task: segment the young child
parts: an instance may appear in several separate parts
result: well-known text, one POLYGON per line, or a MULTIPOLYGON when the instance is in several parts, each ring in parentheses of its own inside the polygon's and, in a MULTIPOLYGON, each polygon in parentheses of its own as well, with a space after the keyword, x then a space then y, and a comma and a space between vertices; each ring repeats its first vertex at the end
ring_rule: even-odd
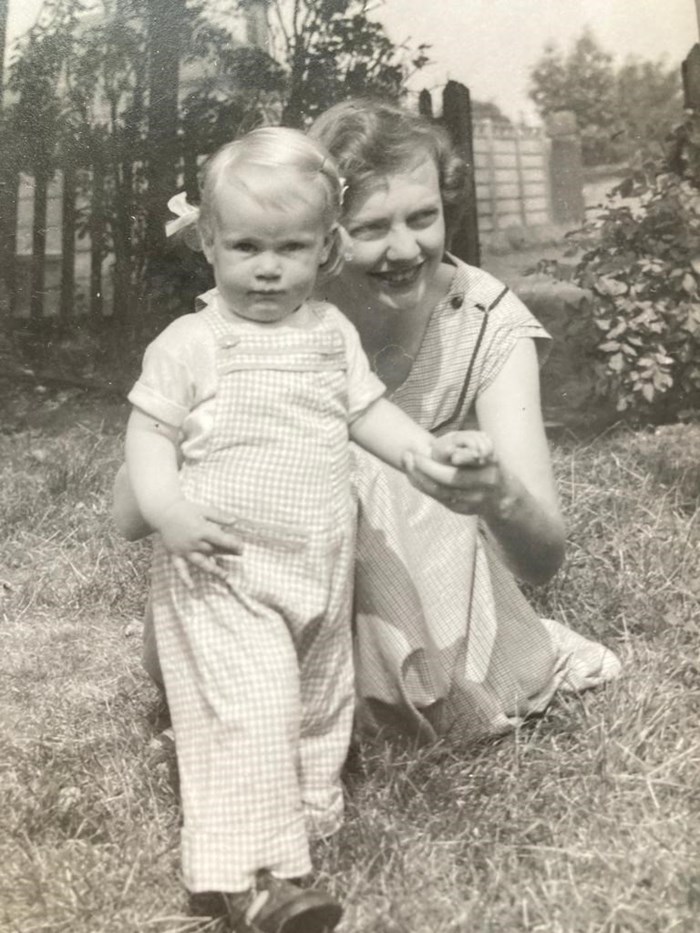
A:
MULTIPOLYGON (((133 407, 126 434, 127 466, 136 501, 147 524, 159 533, 154 550, 151 599, 158 647, 176 741, 183 807, 182 856, 185 883, 191 892, 217 892, 235 930, 317 933, 336 927, 341 907, 321 890, 301 888, 290 882, 310 872, 309 838, 334 833, 343 818, 340 773, 349 745, 354 699, 350 616, 355 513, 349 477, 349 438, 396 467, 414 452, 430 456, 434 439, 383 397, 384 387, 372 373, 353 326, 333 305, 309 299, 320 269, 329 270, 340 261, 342 181, 332 160, 313 140, 294 130, 266 127, 222 148, 206 165, 198 225, 205 254, 213 269, 216 287, 201 297, 202 311, 176 319, 146 350, 141 376, 129 395, 133 407)), ((488 442, 475 436, 474 461, 489 457, 488 442)), ((459 463, 470 459, 462 446, 459 463)))

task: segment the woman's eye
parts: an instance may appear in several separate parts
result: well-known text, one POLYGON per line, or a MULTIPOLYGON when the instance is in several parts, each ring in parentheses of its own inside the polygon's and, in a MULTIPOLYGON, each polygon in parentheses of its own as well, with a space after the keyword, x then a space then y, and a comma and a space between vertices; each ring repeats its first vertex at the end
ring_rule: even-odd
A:
POLYGON ((351 226, 348 230, 349 235, 354 239, 361 240, 367 240, 378 239, 383 236, 388 228, 386 224, 379 222, 368 223, 351 226))
POLYGON ((409 226, 414 228, 421 229, 430 226, 436 219, 438 215, 438 211, 437 208, 432 208, 427 210, 421 211, 414 214, 409 218, 409 226))

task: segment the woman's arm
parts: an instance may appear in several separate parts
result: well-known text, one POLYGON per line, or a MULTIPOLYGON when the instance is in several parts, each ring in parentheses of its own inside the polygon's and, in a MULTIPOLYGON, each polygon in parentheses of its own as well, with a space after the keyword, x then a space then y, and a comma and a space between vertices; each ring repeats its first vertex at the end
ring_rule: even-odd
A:
POLYGON ((534 340, 520 339, 494 382, 476 400, 476 410, 478 421, 493 443, 501 474, 499 488, 484 514, 484 518, 497 539, 512 570, 520 578, 531 583, 543 583, 552 577, 560 567, 565 555, 565 530, 555 483, 541 409, 538 360, 534 340))
POLYGON ((551 578, 563 561, 565 545, 565 530, 558 502, 541 412, 537 355, 533 340, 521 339, 493 382, 476 400, 476 411, 479 427, 492 439, 495 455, 495 466, 457 470, 422 457, 417 458, 416 467, 408 470, 416 485, 455 511, 481 515, 493 533, 510 568, 517 577, 530 583, 542 583, 551 578))

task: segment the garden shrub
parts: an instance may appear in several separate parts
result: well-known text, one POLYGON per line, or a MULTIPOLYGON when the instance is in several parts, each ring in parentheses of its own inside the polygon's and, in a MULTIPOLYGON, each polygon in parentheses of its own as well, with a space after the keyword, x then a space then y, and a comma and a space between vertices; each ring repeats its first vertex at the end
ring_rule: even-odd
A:
POLYGON ((593 357, 595 394, 613 402, 618 411, 655 420, 687 418, 700 409, 700 114, 691 111, 670 137, 668 151, 654 160, 633 164, 623 182, 614 188, 598 216, 570 236, 572 254, 581 252, 574 270, 573 281, 584 288, 589 296, 573 323, 574 337, 593 357))

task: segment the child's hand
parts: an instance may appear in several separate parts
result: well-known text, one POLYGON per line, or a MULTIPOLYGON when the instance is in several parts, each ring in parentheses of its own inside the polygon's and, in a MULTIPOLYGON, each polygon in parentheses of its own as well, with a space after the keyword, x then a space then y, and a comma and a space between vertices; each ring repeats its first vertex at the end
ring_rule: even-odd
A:
POLYGON ((430 458, 415 456, 407 467, 408 478, 415 487, 443 504, 454 512, 467 515, 486 514, 502 486, 502 475, 493 446, 488 436, 478 431, 459 431, 444 435, 434 441, 430 458))
POLYGON ((171 554, 178 574, 188 588, 194 586, 187 565, 192 564, 202 570, 225 579, 226 573, 217 563, 212 555, 218 552, 233 554, 241 554, 242 544, 236 536, 223 530, 221 526, 231 522, 222 512, 214 507, 202 506, 184 499, 178 499, 165 509, 159 519, 157 527, 166 548, 171 554))
POLYGON ((481 431, 460 431, 451 432, 436 439, 432 447, 432 458, 441 463, 456 466, 467 466, 482 467, 491 465, 495 463, 494 449, 490 438, 481 431))

